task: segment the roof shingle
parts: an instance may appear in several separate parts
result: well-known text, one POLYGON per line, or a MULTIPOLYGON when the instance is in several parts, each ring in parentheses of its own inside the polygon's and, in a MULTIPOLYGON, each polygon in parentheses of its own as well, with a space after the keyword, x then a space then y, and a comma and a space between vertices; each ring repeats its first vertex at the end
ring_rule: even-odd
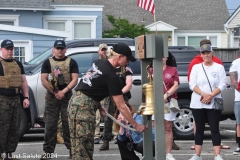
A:
MULTIPOLYGON (((155 0, 156 16, 156 21, 162 21, 178 28, 178 30, 222 30, 225 28, 223 26, 229 16, 225 0, 161 0, 155 0)), ((103 28, 104 30, 112 28, 107 19, 106 15, 110 14, 117 18, 117 17, 128 19, 132 23, 148 25, 154 23, 153 15, 149 12, 141 8, 137 7, 137 0, 74 0, 54 0, 54 3, 58 4, 65 3, 63 4, 96 5, 104 5, 103 14, 103 28), (144 18, 145 22, 143 24, 142 19, 144 18)), ((1 0, 0 8, 40 8, 47 9, 51 8, 51 0, 1 0)))
MULTIPOLYGON (((156 21, 162 21, 178 28, 178 30, 223 30, 224 28, 223 26, 225 21, 227 20, 229 16, 225 0, 163 0, 155 0, 156 16, 156 21)), ((126 18, 132 23, 149 25, 154 22, 153 15, 149 12, 141 8, 137 7, 137 0, 76 0, 55 0, 55 2, 64 3, 74 4, 95 5, 104 5, 103 14, 103 29, 109 29, 111 25, 107 20, 107 17, 104 15, 110 14, 117 18, 126 18), (142 23, 142 18, 146 21, 142 23)))
POLYGON ((50 2, 50 0, 1 0, 0 7, 1 8, 34 8, 47 9, 51 9, 50 2))

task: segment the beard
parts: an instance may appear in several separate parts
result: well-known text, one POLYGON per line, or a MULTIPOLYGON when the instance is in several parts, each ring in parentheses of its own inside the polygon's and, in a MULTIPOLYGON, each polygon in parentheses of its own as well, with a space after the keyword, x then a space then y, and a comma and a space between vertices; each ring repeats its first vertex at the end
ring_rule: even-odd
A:
POLYGON ((99 58, 100 59, 107 59, 107 56, 105 54, 101 54, 99 58))

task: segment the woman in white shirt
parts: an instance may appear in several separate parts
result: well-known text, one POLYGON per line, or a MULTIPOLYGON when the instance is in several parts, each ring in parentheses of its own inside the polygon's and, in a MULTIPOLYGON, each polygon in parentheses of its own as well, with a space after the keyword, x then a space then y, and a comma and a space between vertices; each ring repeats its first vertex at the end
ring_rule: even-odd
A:
POLYGON ((195 155, 189 160, 202 160, 201 155, 205 125, 206 119, 208 119, 212 136, 212 141, 215 155, 214 160, 223 160, 220 154, 220 150, 221 138, 219 130, 219 123, 221 115, 221 111, 215 110, 214 107, 214 98, 216 97, 221 98, 221 93, 226 87, 226 74, 223 66, 212 61, 213 51, 212 53, 212 48, 210 44, 203 44, 200 49, 202 58, 203 58, 204 62, 199 64, 194 65, 191 72, 190 77, 189 85, 191 90, 193 91, 191 99, 190 107, 192 111, 196 125, 195 144, 195 155), (206 76, 207 73, 207 78, 206 76), (209 83, 208 81, 209 78, 209 83))

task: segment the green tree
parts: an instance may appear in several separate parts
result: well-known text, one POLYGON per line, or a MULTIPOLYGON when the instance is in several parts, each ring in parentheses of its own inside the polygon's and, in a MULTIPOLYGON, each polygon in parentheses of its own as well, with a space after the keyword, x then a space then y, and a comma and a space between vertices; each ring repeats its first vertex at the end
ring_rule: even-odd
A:
POLYGON ((142 25, 138 25, 133 23, 130 23, 127 19, 119 18, 115 18, 114 16, 110 15, 106 15, 108 19, 108 21, 112 24, 113 28, 114 29, 108 30, 104 30, 103 33, 103 37, 106 38, 117 38, 115 37, 123 38, 127 37, 132 38, 148 33, 149 33, 149 30, 144 27, 146 26, 142 25))

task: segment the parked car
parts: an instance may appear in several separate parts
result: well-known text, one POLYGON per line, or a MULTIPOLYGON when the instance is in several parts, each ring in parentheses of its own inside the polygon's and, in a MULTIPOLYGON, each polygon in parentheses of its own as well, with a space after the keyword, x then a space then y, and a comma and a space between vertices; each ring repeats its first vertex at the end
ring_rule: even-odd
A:
MULTIPOLYGON (((86 39, 74 40, 66 41, 66 48, 74 48, 87 47, 91 47, 98 46, 102 43, 104 43, 108 45, 108 46, 112 46, 117 43, 121 42, 126 44, 130 46, 133 46, 134 44, 134 40, 130 38, 97 38, 93 39, 86 39)), ((24 69, 27 74, 33 70, 36 67, 47 59, 52 56, 52 47, 51 47, 36 57, 29 61, 24 63, 24 69)))
MULTIPOLYGON (((177 115, 173 125, 175 134, 179 139, 193 139, 193 116, 189 106, 192 92, 189 88, 187 77, 187 70, 189 62, 200 52, 192 48, 179 47, 183 49, 177 49, 177 47, 172 47, 174 48, 168 50, 175 56, 177 62, 179 75, 180 77, 180 83, 178 91, 178 101, 181 111, 177 115)), ((29 123, 32 123, 31 127, 36 123, 44 124, 43 120, 43 116, 45 105, 45 101, 44 97, 46 91, 44 87, 42 86, 40 76, 40 72, 42 64, 38 64, 26 77, 29 85, 29 93, 31 105, 29 110, 23 109, 22 119, 21 124, 21 136, 26 133, 29 128, 29 123)), ((94 60, 98 59, 98 52, 97 54, 98 47, 79 47, 77 48, 71 48, 67 49, 66 55, 76 60, 78 64, 80 74, 79 75, 79 81, 83 74, 84 75, 89 66, 91 65, 94 60)), ((131 97, 130 102, 137 110, 141 102, 142 89, 141 78, 140 62, 139 60, 133 63, 130 63, 130 66, 134 73, 133 78, 133 85, 131 91, 132 99, 131 97)), ((227 89, 223 91, 224 105, 225 109, 222 115, 222 120, 229 118, 234 119, 233 105, 234 99, 234 90, 228 85, 227 89)), ((230 62, 223 62, 227 73, 229 68, 230 62)), ((130 47, 134 55, 135 46, 130 46, 130 47)), ((227 80, 227 84, 230 84, 230 80, 228 75, 227 80)))

